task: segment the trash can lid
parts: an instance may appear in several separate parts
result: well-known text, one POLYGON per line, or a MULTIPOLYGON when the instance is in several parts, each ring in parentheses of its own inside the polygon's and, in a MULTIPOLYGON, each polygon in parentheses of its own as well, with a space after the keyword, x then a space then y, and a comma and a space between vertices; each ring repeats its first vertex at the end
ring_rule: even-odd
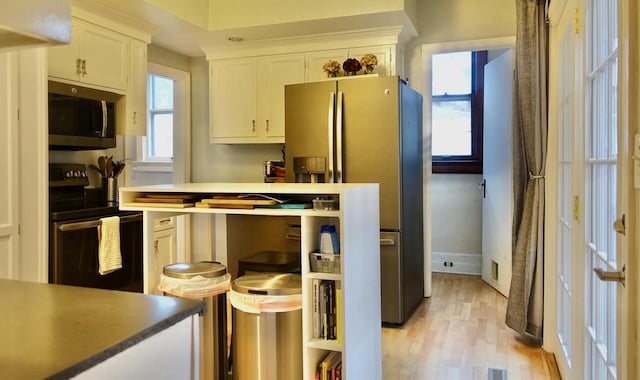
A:
POLYGON ((302 293, 301 284, 302 286, 300 274, 282 273, 266 273, 247 274, 236 279, 232 282, 231 288, 239 293, 268 295, 290 295, 302 293))
POLYGON ((213 278, 223 276, 225 275, 227 271, 225 266, 216 262, 200 261, 202 262, 182 263, 178 263, 167 265, 163 268, 163 274, 168 277, 180 279, 189 279, 199 275, 206 278, 213 278))

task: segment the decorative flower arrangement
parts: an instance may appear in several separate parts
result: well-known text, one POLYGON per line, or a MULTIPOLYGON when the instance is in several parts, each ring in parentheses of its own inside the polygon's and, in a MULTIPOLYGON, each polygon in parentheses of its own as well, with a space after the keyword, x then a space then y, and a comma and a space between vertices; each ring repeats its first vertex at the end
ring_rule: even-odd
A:
POLYGON ((369 53, 363 56, 360 60, 360 62, 365 69, 365 74, 369 74, 373 73, 374 68, 378 63, 377 57, 373 54, 369 53))
POLYGON ((344 61, 344 62, 342 67, 346 74, 347 75, 356 75, 357 71, 358 71, 363 68, 361 64, 358 60, 354 58, 349 58, 344 61))
POLYGON ((340 63, 336 61, 332 60, 326 62, 323 66, 323 70, 327 73, 328 77, 336 77, 340 69, 340 63))

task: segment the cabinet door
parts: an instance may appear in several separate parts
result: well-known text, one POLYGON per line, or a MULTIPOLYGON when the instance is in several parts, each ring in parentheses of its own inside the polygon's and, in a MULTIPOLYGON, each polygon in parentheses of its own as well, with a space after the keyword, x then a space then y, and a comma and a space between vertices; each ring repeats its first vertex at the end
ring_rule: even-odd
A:
MULTIPOLYGON (((344 49, 342 50, 331 50, 311 52, 306 54, 307 65, 306 80, 308 82, 313 82, 325 79, 327 78, 327 73, 323 71, 323 65, 330 60, 338 61, 342 67, 343 62, 348 58, 348 51, 344 49)), ((343 75, 342 68, 339 75, 343 75)))
POLYGON ((158 290, 160 279, 164 266, 177 262, 176 251, 176 232, 175 228, 173 228, 154 232, 154 237, 153 250, 154 248, 153 258, 150 262, 149 285, 149 294, 162 294, 162 292, 158 290))
POLYGON ((19 88, 18 77, 18 64, 17 53, 11 52, 0 53, 0 175, 3 179, 0 185, 0 278, 18 279, 18 271, 20 240, 19 228, 20 222, 20 205, 21 195, 19 189, 19 170, 20 166, 18 144, 19 127, 18 110, 18 92, 19 88))
POLYGON ((392 61, 392 50, 390 46, 373 46, 371 47, 366 47, 349 49, 349 57, 360 60, 365 54, 369 53, 374 54, 377 58, 378 63, 373 72, 382 76, 395 75, 396 71, 393 66, 392 61))
POLYGON ((300 83, 304 83, 304 55, 300 54, 288 55, 276 56, 264 58, 259 61, 259 104, 261 111, 258 116, 257 127, 261 135, 265 137, 266 142, 283 143, 285 130, 284 125, 284 86, 288 84, 300 83))
POLYGON ((73 22, 72 25, 71 43, 67 45, 59 45, 48 48, 48 74, 50 77, 69 80, 77 81, 80 79, 81 67, 81 59, 79 55, 79 44, 78 37, 79 33, 78 29, 79 27, 77 23, 73 22))
POLYGON ((122 35, 99 27, 88 23, 84 23, 82 29, 79 29, 80 57, 85 61, 85 65, 82 71, 82 81, 87 83, 126 91, 128 86, 129 54, 129 39, 122 35))
POLYGON ((243 58, 239 59, 220 60, 212 61, 210 71, 210 139, 212 143, 225 143, 240 142, 244 139, 256 136, 256 58, 243 58))
POLYGON ((146 97, 147 93, 147 43, 133 39, 130 42, 130 55, 129 80, 128 90, 125 99, 125 110, 118 113, 118 115, 122 115, 124 119, 120 119, 116 127, 117 134, 142 136, 146 135, 146 128, 147 120, 146 113, 147 101, 146 97))

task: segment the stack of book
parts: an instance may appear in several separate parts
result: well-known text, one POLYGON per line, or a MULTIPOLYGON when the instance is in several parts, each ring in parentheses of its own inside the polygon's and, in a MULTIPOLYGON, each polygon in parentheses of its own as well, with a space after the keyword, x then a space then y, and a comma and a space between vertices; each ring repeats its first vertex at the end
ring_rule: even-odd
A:
POLYGON ((326 355, 324 359, 318 364, 315 377, 315 380, 338 380, 342 379, 342 361, 341 352, 333 351, 326 355))
POLYGON ((338 327, 341 313, 341 290, 337 281, 314 279, 312 284, 313 304, 313 338, 332 340, 339 340, 340 330, 338 327))

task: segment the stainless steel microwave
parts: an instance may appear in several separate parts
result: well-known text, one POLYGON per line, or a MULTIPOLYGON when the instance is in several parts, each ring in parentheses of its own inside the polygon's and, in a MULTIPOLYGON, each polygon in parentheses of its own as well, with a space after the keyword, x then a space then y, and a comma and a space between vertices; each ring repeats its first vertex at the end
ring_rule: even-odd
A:
POLYGON ((110 92, 57 82, 48 81, 48 90, 49 150, 95 150, 116 147, 115 131, 116 117, 116 102, 123 96, 110 92))

